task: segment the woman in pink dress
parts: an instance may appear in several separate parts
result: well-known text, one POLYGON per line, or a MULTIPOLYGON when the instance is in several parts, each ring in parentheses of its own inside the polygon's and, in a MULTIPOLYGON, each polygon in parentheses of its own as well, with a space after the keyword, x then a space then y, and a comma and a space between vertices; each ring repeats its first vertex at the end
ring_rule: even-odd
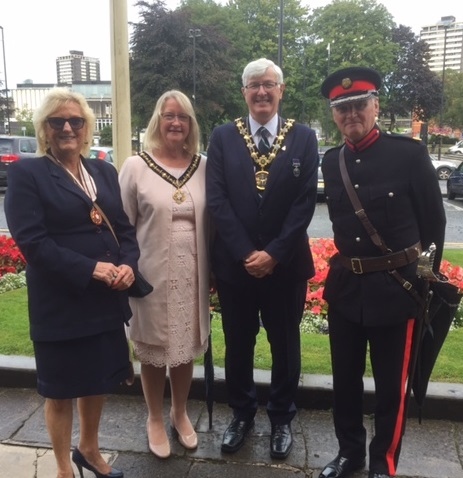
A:
POLYGON ((154 287, 154 291, 145 298, 130 298, 133 315, 128 331, 136 356, 141 363, 141 377, 144 395, 148 409, 147 432, 150 450, 161 459, 170 456, 170 445, 163 418, 164 388, 168 368, 171 392, 170 424, 180 443, 187 449, 197 448, 197 435, 187 413, 187 401, 192 380, 194 359, 205 352, 210 329, 209 310, 208 223, 205 198, 205 158, 199 154, 199 130, 192 105, 188 98, 179 91, 174 90, 164 93, 158 100, 144 137, 144 151, 138 155, 126 158, 119 175, 124 207, 130 220, 136 229, 141 252, 139 267, 141 272, 154 287))

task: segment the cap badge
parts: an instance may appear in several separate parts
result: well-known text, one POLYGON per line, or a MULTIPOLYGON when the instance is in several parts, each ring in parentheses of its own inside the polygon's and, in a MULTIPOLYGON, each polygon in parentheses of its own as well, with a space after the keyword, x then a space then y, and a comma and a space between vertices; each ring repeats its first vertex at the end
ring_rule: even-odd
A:
POLYGON ((353 83, 351 79, 349 78, 343 78, 341 84, 344 89, 349 89, 352 85, 353 83))

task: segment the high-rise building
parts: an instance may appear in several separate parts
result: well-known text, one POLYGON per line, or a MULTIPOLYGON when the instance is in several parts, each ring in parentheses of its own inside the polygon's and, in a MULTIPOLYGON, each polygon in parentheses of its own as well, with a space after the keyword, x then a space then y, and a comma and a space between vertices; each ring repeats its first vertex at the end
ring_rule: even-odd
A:
POLYGON ((441 17, 441 20, 435 24, 422 27, 420 34, 420 39, 426 41, 430 47, 431 57, 429 64, 430 70, 438 72, 443 72, 445 58, 445 69, 452 69, 463 73, 463 22, 456 22, 455 17, 451 16, 441 17))
POLYGON ((96 58, 85 57, 82 51, 71 50, 67 56, 61 56, 56 59, 57 75, 57 84, 71 84, 77 81, 100 81, 100 60, 96 58))

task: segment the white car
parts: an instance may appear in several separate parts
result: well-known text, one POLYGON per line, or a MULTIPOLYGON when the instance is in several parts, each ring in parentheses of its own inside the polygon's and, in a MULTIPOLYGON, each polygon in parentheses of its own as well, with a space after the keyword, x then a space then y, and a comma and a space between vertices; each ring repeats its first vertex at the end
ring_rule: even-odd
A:
POLYGON ((114 155, 113 148, 111 147, 102 147, 92 146, 88 157, 91 159, 97 159, 104 160, 114 165, 115 165, 114 155))
POLYGON ((455 154, 463 154, 463 140, 461 140, 458 142, 453 146, 449 148, 448 153, 455 154))
POLYGON ((455 170, 458 165, 458 160, 457 162, 449 160, 440 160, 436 159, 436 157, 431 155, 432 164, 435 167, 437 176, 439 180, 447 180, 453 170, 455 170))

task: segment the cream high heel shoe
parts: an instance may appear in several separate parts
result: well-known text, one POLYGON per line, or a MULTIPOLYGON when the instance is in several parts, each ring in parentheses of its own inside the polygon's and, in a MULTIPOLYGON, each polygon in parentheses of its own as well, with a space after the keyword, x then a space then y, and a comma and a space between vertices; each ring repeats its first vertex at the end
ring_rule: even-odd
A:
POLYGON ((164 442, 158 445, 153 444, 150 440, 149 425, 150 427, 149 420, 147 420, 147 433, 149 448, 152 453, 159 458, 164 459, 168 458, 169 457, 171 453, 170 444, 168 439, 164 442))
POLYGON ((172 413, 171 411, 170 415, 172 434, 177 438, 179 442, 183 447, 187 449, 192 450, 196 449, 198 445, 198 438, 196 433, 193 429, 193 433, 186 435, 182 435, 178 430, 175 424, 172 413))

